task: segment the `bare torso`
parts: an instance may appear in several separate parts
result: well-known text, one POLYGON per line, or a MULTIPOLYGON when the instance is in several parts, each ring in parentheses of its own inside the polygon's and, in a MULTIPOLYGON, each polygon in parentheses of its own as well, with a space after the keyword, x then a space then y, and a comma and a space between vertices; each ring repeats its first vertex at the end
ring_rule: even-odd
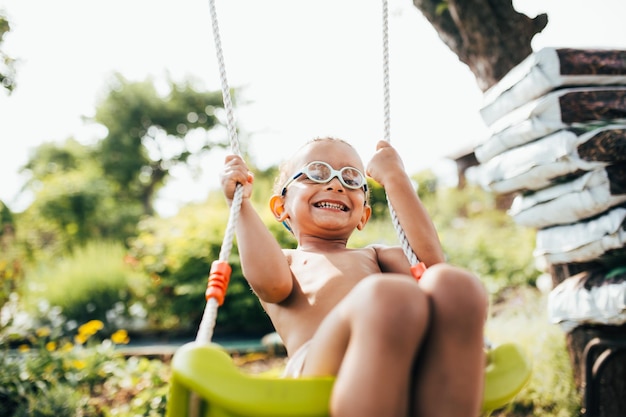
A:
POLYGON ((284 250, 294 278, 294 287, 289 297, 281 303, 275 304, 265 303, 263 305, 286 346, 287 352, 291 355, 304 343, 311 339, 322 321, 344 296, 348 294, 357 283, 369 275, 381 272, 377 251, 373 246, 360 249, 343 249, 320 253, 301 250, 284 250))

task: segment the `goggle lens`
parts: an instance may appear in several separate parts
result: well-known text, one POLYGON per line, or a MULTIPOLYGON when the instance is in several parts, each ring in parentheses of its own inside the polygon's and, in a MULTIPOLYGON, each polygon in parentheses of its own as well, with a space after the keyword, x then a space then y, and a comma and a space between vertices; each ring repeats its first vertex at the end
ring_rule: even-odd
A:
POLYGON ((367 195, 367 185, 365 176, 357 169, 353 167, 344 167, 337 171, 327 163, 319 161, 314 161, 307 164, 304 168, 289 179, 285 184, 282 190, 282 195, 285 195, 288 186, 293 182, 304 174, 310 180, 319 183, 325 183, 330 182, 336 176, 344 187, 351 189, 357 189, 362 188, 367 195))
POLYGON ((329 164, 322 162, 311 162, 304 168, 303 172, 307 177, 313 181, 320 183, 326 183, 336 176, 342 184, 348 188, 355 189, 361 188, 365 183, 365 179, 362 173, 354 167, 345 167, 339 170, 334 170, 329 164))

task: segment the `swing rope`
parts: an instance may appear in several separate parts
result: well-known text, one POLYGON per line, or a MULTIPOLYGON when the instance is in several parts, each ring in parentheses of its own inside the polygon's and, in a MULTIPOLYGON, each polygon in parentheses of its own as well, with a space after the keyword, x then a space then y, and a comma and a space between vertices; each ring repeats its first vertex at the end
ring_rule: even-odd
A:
MULTIPOLYGON (((196 338, 196 342, 205 343, 211 342, 216 321, 218 308, 223 302, 231 271, 228 262, 232 249, 235 234, 235 230, 239 215, 243 196, 243 188, 239 183, 236 188, 223 241, 217 261, 213 262, 210 273, 206 293, 206 305, 196 338)), ((226 112, 227 128, 231 150, 235 154, 240 155, 240 151, 235 124, 234 114, 229 85, 227 79, 225 62, 222 49, 215 0, 209 0, 210 14, 219 72, 224 106, 226 112)))
MULTIPOLYGON (((383 118, 384 130, 383 139, 388 142, 391 142, 391 126, 390 107, 391 107, 390 90, 389 49, 388 0, 382 0, 382 30, 383 72, 383 118)), ((410 245, 403 228, 401 226, 394 208, 388 199, 388 205, 393 225, 398 236, 402 249, 410 264, 414 268, 418 271, 412 270, 418 279, 424 270, 417 269, 420 262, 410 245)))
MULTIPOLYGON (((230 275, 230 267, 227 262, 231 253, 243 195, 243 187, 239 184, 236 188, 235 194, 231 205, 229 218, 218 260, 212 264, 206 294, 206 305, 196 338, 196 342, 205 343, 211 342, 217 316, 217 309, 223 302, 230 275)), ((209 0, 210 14, 224 105, 227 121, 227 127, 231 151, 240 156, 240 152, 229 85, 227 79, 225 62, 221 42, 215 0, 209 0)), ((383 77, 384 115, 384 140, 390 142, 390 99, 388 29, 388 0, 382 0, 383 77)), ((388 202, 391 218, 403 250, 411 265, 413 274, 418 279, 425 268, 412 250, 405 233, 390 202, 388 202)))

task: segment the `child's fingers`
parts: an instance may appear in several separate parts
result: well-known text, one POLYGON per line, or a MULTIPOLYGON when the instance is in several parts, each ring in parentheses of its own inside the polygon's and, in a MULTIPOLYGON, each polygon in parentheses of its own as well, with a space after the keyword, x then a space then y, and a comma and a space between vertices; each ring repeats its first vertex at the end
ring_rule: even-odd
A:
POLYGON ((386 147, 390 147, 391 146, 389 142, 385 140, 379 140, 377 144, 376 149, 379 150, 386 147))
POLYGON ((225 163, 224 172, 225 176, 230 178, 232 181, 240 183, 253 182, 253 175, 249 170, 247 166, 241 157, 237 155, 228 155, 225 159, 225 163))

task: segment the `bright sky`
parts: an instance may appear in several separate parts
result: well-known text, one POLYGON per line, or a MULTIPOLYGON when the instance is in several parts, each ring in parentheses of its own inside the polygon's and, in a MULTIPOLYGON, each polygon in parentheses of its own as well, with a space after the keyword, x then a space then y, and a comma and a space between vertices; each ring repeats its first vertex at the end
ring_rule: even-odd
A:
MULTIPOLYGON (((134 82, 153 77, 157 82, 169 76, 178 82, 189 76, 200 79, 208 90, 220 89, 207 0, 89 0, 0 0, 0 9, 6 10, 12 29, 4 43, 4 52, 19 59, 17 89, 10 97, 0 91, 0 199, 18 212, 28 205, 30 196, 17 197, 25 179, 17 173, 27 161, 30 152, 41 143, 74 137, 84 143, 93 143, 103 132, 83 122, 83 116, 91 116, 111 74, 118 72, 134 82)), ((246 105, 235 109, 235 118, 244 131, 256 163, 262 167, 281 162, 309 138, 325 135, 339 136, 355 144, 366 163, 383 133, 381 2, 377 0, 216 0, 229 83, 233 88, 242 88, 246 105)), ((485 140, 489 132, 478 114, 483 99, 472 74, 442 42, 410 0, 389 0, 390 22, 391 142, 402 154, 409 173, 431 167, 441 173, 455 169, 444 157, 485 140)), ((516 8, 532 17, 541 12, 549 13, 548 27, 532 41, 535 50, 545 46, 626 48, 625 0, 514 0, 516 8)), ((161 194, 156 208, 163 214, 173 214, 182 203, 205 199, 208 191, 218 186, 218 175, 224 154, 215 154, 203 162, 204 171, 198 179, 178 170, 161 194)))

